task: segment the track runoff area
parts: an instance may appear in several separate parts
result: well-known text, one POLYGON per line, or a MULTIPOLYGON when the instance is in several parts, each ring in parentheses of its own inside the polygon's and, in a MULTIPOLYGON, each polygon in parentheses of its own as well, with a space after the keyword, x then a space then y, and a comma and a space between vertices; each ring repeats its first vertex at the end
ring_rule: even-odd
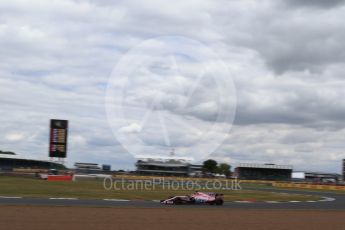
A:
POLYGON ((242 184, 242 190, 224 190, 225 197, 227 198, 222 206, 208 205, 162 205, 147 194, 154 194, 163 199, 169 194, 173 195, 177 193, 188 193, 184 191, 162 191, 158 189, 154 191, 108 191, 101 187, 102 180, 66 182, 48 181, 25 178, 0 178, 0 195, 0 221, 2 229, 77 229, 142 229, 159 230, 163 229, 170 230, 196 229, 200 230, 219 229, 235 230, 254 229, 258 230, 275 229, 302 229, 306 230, 331 229, 344 229, 345 203, 345 194, 340 192, 301 190, 284 189, 258 184, 242 184), (273 197, 272 193, 290 199, 284 200, 267 200, 273 197), (302 194, 308 199, 294 200, 289 198, 295 197, 302 194), (248 195, 252 199, 256 193, 256 200, 248 199, 248 195), (316 199, 307 200, 312 197, 316 199))
POLYGON ((103 178, 89 179, 83 178, 73 182, 51 181, 45 181, 36 179, 9 177, 0 177, 0 183, 4 185, 0 189, 0 205, 37 205, 54 206, 58 205, 69 206, 125 207, 154 208, 176 207, 181 208, 191 208, 262 209, 304 209, 345 210, 345 192, 337 192, 325 190, 314 190, 290 188, 289 189, 279 188, 263 183, 247 183, 243 181, 207 180, 182 180, 155 178, 150 180, 147 178, 119 178, 115 179, 103 178), (160 200, 166 199, 171 196, 175 196, 192 194, 196 190, 207 192, 215 192, 224 194, 224 204, 221 206, 201 205, 165 205, 160 203, 160 200), (192 185, 187 183, 191 181, 192 185))

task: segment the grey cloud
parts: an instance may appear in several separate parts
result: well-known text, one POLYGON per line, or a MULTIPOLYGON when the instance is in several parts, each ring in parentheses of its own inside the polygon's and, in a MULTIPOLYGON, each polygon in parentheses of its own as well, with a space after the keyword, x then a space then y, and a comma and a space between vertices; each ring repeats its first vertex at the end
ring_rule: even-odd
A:
MULTIPOLYGON (((238 106, 234 128, 230 133, 215 134, 209 143, 199 143, 193 132, 167 120, 172 145, 177 146, 176 153, 203 152, 206 145, 228 134, 229 138, 213 154, 231 163, 246 162, 259 162, 290 163, 301 169, 307 168, 334 171, 341 158, 345 123, 344 84, 345 57, 344 52, 345 25, 342 19, 345 9, 342 1, 284 1, 282 5, 274 1, 219 1, 187 1, 170 4, 153 1, 63 1, 47 2, 36 0, 29 4, 22 1, 1 1, 0 6, 0 83, 1 126, 0 144, 5 149, 43 159, 47 154, 48 122, 50 118, 69 118, 71 126, 70 161, 95 161, 101 163, 110 163, 119 167, 133 168, 134 160, 115 139, 107 122, 104 105, 105 88, 111 70, 124 53, 144 39, 162 35, 181 35, 196 39, 215 49, 233 72, 237 88, 238 106), (27 138, 25 142, 17 142, 21 136, 27 138)), ((139 84, 137 97, 143 101, 152 99, 148 92, 157 89, 161 94, 161 110, 207 133, 208 124, 216 120, 214 108, 205 102, 214 102, 222 107, 227 106, 228 101, 222 104, 217 100, 215 86, 206 81, 202 83, 193 96, 187 109, 182 106, 188 93, 181 85, 188 88, 193 82, 163 81, 163 83, 146 88, 139 84)), ((141 136, 153 151, 162 152, 165 146, 156 118, 149 121, 141 136)), ((192 75, 196 73, 195 66, 187 67, 192 75)), ((142 116, 139 109, 129 115, 142 116)), ((152 68, 157 74, 166 70, 152 68)), ((115 122, 121 123, 120 118, 114 118, 115 122)))
MULTIPOLYGON (((331 10, 325 11, 297 10, 289 10, 285 5, 277 4, 270 2, 269 6, 265 5, 256 6, 259 8, 250 9, 243 15, 239 15, 238 23, 231 23, 232 18, 221 18, 227 22, 225 33, 226 33, 225 40, 231 43, 257 51, 262 57, 267 65, 278 75, 291 71, 302 71, 307 70, 319 73, 331 65, 341 63, 343 66, 345 57, 341 50, 345 49, 343 41, 345 36, 344 31, 345 25, 342 20, 337 20, 345 11, 345 7, 336 7, 331 10)), ((219 31, 224 31, 224 25, 220 25, 219 31)), ((230 6, 226 9, 235 14, 230 6)), ((327 3, 329 1, 318 1, 327 3)))
POLYGON ((328 1, 320 0, 284 0, 284 3, 287 5, 294 7, 306 7, 319 8, 323 8, 327 9, 339 6, 344 4, 345 2, 344 0, 326 0, 328 1))

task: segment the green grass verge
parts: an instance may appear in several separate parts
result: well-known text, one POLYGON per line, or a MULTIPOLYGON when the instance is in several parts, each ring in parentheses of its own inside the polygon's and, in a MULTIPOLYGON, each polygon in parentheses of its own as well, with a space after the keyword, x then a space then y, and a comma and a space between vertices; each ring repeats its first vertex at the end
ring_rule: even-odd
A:
MULTIPOLYGON (((155 186, 155 188, 150 190, 144 190, 140 189, 134 190, 113 190, 108 191, 103 188, 103 180, 84 180, 72 182, 51 182, 33 178, 11 177, 0 176, 0 196, 12 196, 35 197, 62 197, 86 199, 114 199, 147 200, 158 200, 166 198, 173 195, 184 195, 192 193, 192 190, 182 190, 164 189, 160 186, 155 186)), ((321 198, 318 196, 311 196, 292 194, 267 192, 261 191, 237 190, 199 190, 204 191, 223 193, 226 201, 244 200, 257 201, 285 201, 294 200, 298 201, 313 200, 317 200, 321 198)))
POLYGON ((297 194, 299 191, 304 192, 302 191, 313 192, 323 192, 339 194, 345 194, 345 191, 341 190, 336 190, 318 189, 302 188, 284 187, 276 187, 269 184, 264 184, 246 183, 241 183, 243 189, 247 189, 245 188, 252 189, 275 189, 284 192, 284 190, 291 191, 296 191, 297 194))

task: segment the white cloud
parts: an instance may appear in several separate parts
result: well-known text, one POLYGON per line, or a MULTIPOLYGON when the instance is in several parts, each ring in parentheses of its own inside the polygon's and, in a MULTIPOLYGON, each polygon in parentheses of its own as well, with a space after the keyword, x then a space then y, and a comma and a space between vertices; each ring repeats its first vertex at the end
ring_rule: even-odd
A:
POLYGON ((69 140, 70 144, 78 146, 82 146, 86 144, 86 140, 83 136, 79 135, 73 135, 69 137, 69 140))
POLYGON ((17 142, 23 140, 25 137, 26 136, 22 133, 10 132, 12 133, 9 133, 5 135, 5 139, 11 142, 17 142))
MULTIPOLYGON (((105 99, 106 85, 112 69, 124 53, 145 39, 165 35, 185 36, 199 41, 215 50, 228 66, 236 85, 238 107, 234 127, 223 145, 213 154, 230 163, 249 161, 262 162, 290 163, 301 169, 312 169, 339 171, 339 162, 343 157, 345 128, 344 77, 345 60, 344 51, 344 1, 259 1, 176 1, 172 4, 156 0, 138 1, 84 1, 64 0, 48 1, 38 0, 30 1, 14 0, 0 2, 0 111, 1 133, 0 144, 2 148, 37 158, 47 158, 49 118, 62 118, 70 120, 70 132, 69 161, 96 161, 100 163, 111 163, 117 167, 133 168, 134 159, 123 149, 108 125, 105 110, 105 99)), ((128 97, 130 102, 136 103, 127 115, 129 122, 126 127, 119 125, 120 132, 141 133, 149 150, 163 154, 165 142, 161 132, 155 129, 160 127, 158 118, 148 121, 146 128, 130 120, 142 116, 139 105, 148 104, 156 97, 161 98, 160 107, 167 115, 182 123, 205 130, 209 121, 214 121, 217 106, 226 107, 234 98, 227 98, 223 101, 216 101, 216 86, 206 81, 201 83, 187 109, 183 107, 190 87, 200 65, 184 61, 182 57, 179 64, 186 76, 176 73, 161 81, 147 82, 147 76, 154 72, 159 76, 170 63, 171 59, 159 63, 151 69, 141 69, 134 93, 128 97)), ((227 133, 215 132, 209 142, 199 143, 197 136, 173 123, 168 123, 169 138, 177 153, 203 152, 212 141, 220 141, 227 133)), ((121 125, 124 121, 117 117, 113 119, 121 125)), ((134 146, 139 153, 143 146, 134 146)), ((148 48, 147 58, 153 55, 148 48)), ((180 46, 181 50, 194 48, 180 46)), ((211 67, 213 63, 201 63, 211 67)), ((118 86, 122 86, 124 82, 117 82, 118 86)), ((154 43, 153 48, 162 44, 154 43)))
POLYGON ((119 130, 120 133, 137 133, 141 131, 141 127, 140 125, 136 123, 133 123, 129 125, 121 128, 119 130))

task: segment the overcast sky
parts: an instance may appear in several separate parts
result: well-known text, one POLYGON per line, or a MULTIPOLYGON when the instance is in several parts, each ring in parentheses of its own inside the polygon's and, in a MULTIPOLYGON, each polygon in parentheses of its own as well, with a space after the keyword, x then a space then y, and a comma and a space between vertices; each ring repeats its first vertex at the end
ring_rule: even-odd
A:
POLYGON ((0 2, 0 150, 14 151, 22 156, 48 160, 48 125, 51 118, 69 119, 70 123, 69 149, 67 162, 70 166, 74 161, 85 162, 109 163, 116 169, 133 169, 135 160, 132 154, 148 154, 168 155, 168 150, 174 148, 177 155, 190 156, 199 161, 208 156, 233 165, 239 163, 263 163, 292 164, 295 170, 306 170, 340 172, 341 161, 345 156, 345 5, 343 0, 270 0, 214 1, 188 0, 168 2, 155 0, 135 1, 111 1, 35 0, 29 1, 9 0, 0 2), (123 76, 117 75, 116 69, 129 53, 141 47, 149 39, 153 53, 138 52, 152 58, 147 68, 128 65, 131 72, 127 77, 124 95, 113 95, 114 103, 122 103, 123 117, 109 117, 106 108, 106 98, 110 83, 122 82, 123 76), (201 66, 211 66, 215 58, 204 50, 213 52, 228 70, 218 73, 216 68, 213 73, 218 79, 212 82, 212 66, 203 80, 198 81, 201 66), (155 60, 155 52, 170 46, 184 55, 155 60), (187 55, 205 55, 206 59, 194 60, 187 55), (213 134, 206 140, 197 138, 200 133, 213 134), (226 118, 217 116, 223 111, 230 116, 226 118), (141 140, 131 139, 133 134, 141 140), (167 119, 162 122, 160 113, 167 119), (169 41, 165 36, 174 36, 169 41), (211 131, 215 127, 222 127, 211 131))

